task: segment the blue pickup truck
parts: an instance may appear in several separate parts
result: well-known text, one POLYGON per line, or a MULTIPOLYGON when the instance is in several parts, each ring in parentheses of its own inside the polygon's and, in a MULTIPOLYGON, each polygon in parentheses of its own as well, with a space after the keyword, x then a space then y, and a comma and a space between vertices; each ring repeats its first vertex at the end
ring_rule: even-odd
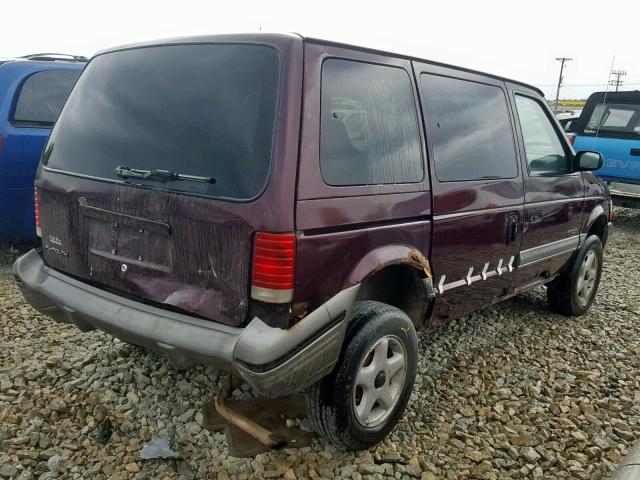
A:
POLYGON ((0 242, 17 242, 34 240, 36 236, 34 217, 34 199, 33 186, 35 174, 42 150, 58 115, 86 62, 86 58, 56 54, 38 54, 20 58, 0 59, 0 242))
POLYGON ((585 150, 599 151, 605 158, 605 165, 595 173, 609 183, 614 202, 620 205, 640 208, 640 91, 630 91, 628 92, 598 92, 591 95, 587 101, 584 109, 575 125, 575 134, 571 140, 576 151, 585 150))

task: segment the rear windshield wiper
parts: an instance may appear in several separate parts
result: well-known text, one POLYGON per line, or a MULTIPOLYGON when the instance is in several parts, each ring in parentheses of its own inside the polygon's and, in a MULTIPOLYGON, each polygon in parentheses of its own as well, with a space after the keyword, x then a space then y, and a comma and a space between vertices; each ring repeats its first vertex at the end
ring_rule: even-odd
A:
POLYGON ((214 184, 217 181, 211 177, 200 176, 184 174, 167 170, 153 169, 149 170, 141 169, 135 169, 120 165, 116 167, 115 172, 119 177, 126 178, 135 178, 147 180, 156 180, 164 182, 176 180, 181 180, 203 182, 214 184))

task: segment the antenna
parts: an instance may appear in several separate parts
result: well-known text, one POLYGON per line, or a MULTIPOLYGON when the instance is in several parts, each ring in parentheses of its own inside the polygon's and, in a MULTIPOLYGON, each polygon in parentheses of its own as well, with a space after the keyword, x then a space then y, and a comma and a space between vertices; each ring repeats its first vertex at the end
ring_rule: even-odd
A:
POLYGON ((617 92, 619 88, 624 82, 625 81, 621 80, 621 76, 623 76, 627 75, 627 74, 626 70, 613 70, 612 69, 611 74, 616 76, 616 80, 610 80, 610 84, 615 86, 615 91, 617 92))
POLYGON ((554 112, 557 112, 558 110, 559 94, 560 90, 563 80, 563 72, 565 63, 572 60, 572 58, 562 57, 558 57, 560 58, 555 58, 555 60, 560 61, 561 65, 557 88, 556 97, 554 108, 554 112))

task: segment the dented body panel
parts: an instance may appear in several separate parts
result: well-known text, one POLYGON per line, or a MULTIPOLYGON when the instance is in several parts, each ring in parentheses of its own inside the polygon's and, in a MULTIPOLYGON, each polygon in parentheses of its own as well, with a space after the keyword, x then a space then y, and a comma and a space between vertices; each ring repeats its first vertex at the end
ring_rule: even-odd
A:
MULTIPOLYGON (((295 185, 301 96, 302 60, 302 41, 298 36, 259 36, 259 41, 276 47, 280 53, 282 68, 280 91, 269 178, 278 178, 279 182, 269 182, 259 197, 249 202, 223 200, 168 191, 160 185, 153 188, 63 172, 41 165, 35 183, 39 189, 42 213, 43 256, 47 265, 74 276, 123 294, 231 325, 239 325, 246 321, 249 306, 248 291, 251 245, 255 230, 290 231, 294 228, 295 185)), ((229 41, 255 42, 254 36, 203 37, 202 42, 229 41)))

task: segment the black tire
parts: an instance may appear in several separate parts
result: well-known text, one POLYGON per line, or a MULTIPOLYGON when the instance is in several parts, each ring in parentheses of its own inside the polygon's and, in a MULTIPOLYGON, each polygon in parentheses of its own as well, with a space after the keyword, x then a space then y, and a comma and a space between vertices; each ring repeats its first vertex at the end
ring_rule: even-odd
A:
MULTIPOLYGON (((350 317, 350 323, 339 359, 332 373, 315 384, 308 390, 305 397, 308 417, 316 432, 329 442, 348 450, 356 450, 368 448, 383 440, 394 427, 404 412, 412 391, 415 379, 417 364, 417 336, 413 325, 409 317, 399 309, 383 303, 371 301, 362 301, 355 304, 350 317), (394 406, 388 409, 380 423, 373 426, 364 426, 358 419, 355 412, 356 398, 359 387, 355 386, 356 376, 366 359, 375 354, 369 350, 384 339, 388 339, 389 343, 404 348, 404 380, 401 387, 396 386, 396 398, 394 406)), ((382 380, 387 386, 391 383, 382 374, 382 380)), ((389 378, 397 378, 390 373, 389 378)), ((381 380, 377 375, 375 382, 381 380)))
POLYGON ((601 241, 597 236, 593 235, 587 238, 583 246, 576 255, 569 269, 547 285, 547 295, 550 306, 556 312, 568 316, 578 316, 584 314, 589 308, 593 302, 597 293, 600 281, 603 262, 603 250, 601 241), (579 295, 578 288, 578 283, 581 277, 581 268, 590 252, 593 252, 597 261, 597 265, 594 280, 594 285, 587 299, 579 295))

